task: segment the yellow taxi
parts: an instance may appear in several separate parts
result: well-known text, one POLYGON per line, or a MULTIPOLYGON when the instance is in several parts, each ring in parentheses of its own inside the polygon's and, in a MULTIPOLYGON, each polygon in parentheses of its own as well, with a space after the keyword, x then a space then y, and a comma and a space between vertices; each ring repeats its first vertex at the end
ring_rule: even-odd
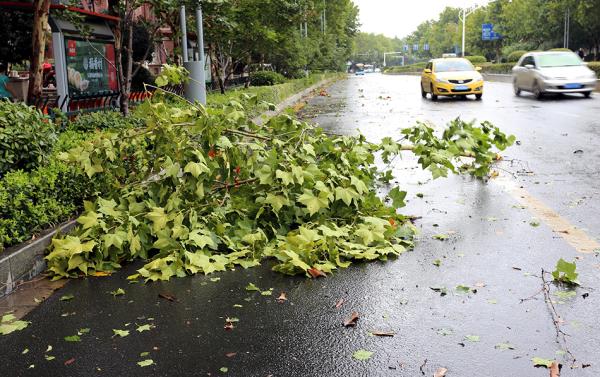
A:
POLYGON ((429 92, 433 101, 437 100, 438 96, 460 96, 464 97, 473 94, 477 100, 481 99, 483 94, 483 77, 478 71, 482 68, 473 66, 467 59, 461 58, 442 58, 430 60, 421 75, 421 94, 424 99, 429 92))

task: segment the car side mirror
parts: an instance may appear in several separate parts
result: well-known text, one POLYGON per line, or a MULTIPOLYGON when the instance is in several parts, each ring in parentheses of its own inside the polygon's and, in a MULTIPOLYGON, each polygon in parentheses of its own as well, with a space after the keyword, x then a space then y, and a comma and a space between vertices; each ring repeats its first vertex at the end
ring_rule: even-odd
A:
POLYGON ((482 69, 483 68, 478 66, 476 67, 475 68, 476 71, 481 71, 482 69))
POLYGON ((589 64, 589 62, 587 62, 583 61, 582 64, 586 66, 590 65, 589 64))
POLYGON ((534 69, 535 67, 535 66, 531 64, 527 64, 526 66, 525 64, 525 68, 530 69, 534 69))
POLYGON ((424 69, 424 71, 423 72, 427 74, 433 73, 432 72, 432 70, 430 69, 424 69))

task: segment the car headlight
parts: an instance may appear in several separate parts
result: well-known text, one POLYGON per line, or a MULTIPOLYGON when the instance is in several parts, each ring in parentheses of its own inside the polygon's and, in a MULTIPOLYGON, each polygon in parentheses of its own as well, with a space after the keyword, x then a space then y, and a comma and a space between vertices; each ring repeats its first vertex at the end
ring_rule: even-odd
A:
POLYGON ((449 81, 444 79, 438 78, 437 77, 435 81, 439 83, 449 83, 449 81))

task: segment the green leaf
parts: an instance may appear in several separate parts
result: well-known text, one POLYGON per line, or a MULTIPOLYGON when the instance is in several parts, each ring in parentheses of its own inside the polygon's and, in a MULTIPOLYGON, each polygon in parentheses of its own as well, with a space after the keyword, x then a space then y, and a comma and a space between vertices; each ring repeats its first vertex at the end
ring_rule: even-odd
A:
POLYGON ((438 267, 441 266, 441 261, 440 259, 436 259, 431 263, 434 265, 438 267))
POLYGON ((55 358, 54 356, 48 355, 44 355, 45 359, 48 361, 54 360, 55 358))
POLYGON ((298 198, 298 202, 306 206, 311 216, 316 213, 320 210, 324 208, 328 208, 329 204, 327 199, 320 196, 315 196, 310 190, 305 190, 303 194, 298 198))
POLYGON ((277 170, 276 173, 276 177, 281 180, 283 185, 286 186, 293 184, 293 174, 290 172, 285 172, 281 170, 277 170))
POLYGON ((151 359, 147 359, 136 363, 141 367, 145 367, 150 366, 154 364, 154 361, 151 359))
POLYGON ((223 373, 227 373, 228 372, 228 368, 226 367, 222 367, 218 370, 223 373))
POLYGON ((274 195, 270 193, 268 193, 266 198, 264 202, 271 205, 271 206, 275 212, 279 212, 283 206, 289 206, 289 200, 285 197, 281 195, 274 195))
POLYGON ((72 294, 67 294, 69 295, 65 295, 61 296, 59 300, 62 301, 68 301, 72 300, 75 296, 72 294))
POLYGON ((542 367, 550 368, 552 364, 555 360, 541 358, 539 357, 534 357, 530 360, 532 360, 534 366, 537 367, 544 366, 542 367))
POLYGON ((141 325, 136 328, 136 331, 142 333, 140 332, 146 331, 150 331, 151 327, 151 325, 149 324, 144 324, 146 325, 141 325))
POLYGON ((480 336, 476 335, 467 335, 466 337, 465 335, 465 340, 472 342, 479 342, 480 340, 480 336))
POLYGON ((348 206, 350 206, 353 199, 358 197, 358 193, 352 189, 340 187, 336 187, 335 191, 336 199, 337 200, 341 200, 348 206))
POLYGON ((80 342, 81 340, 80 336, 78 335, 73 335, 71 336, 65 336, 64 339, 65 341, 70 342, 80 342))
POLYGON ((139 356, 141 357, 145 357, 149 355, 149 352, 141 352, 139 356))
POLYGON ((496 349, 503 350, 514 350, 515 348, 515 346, 510 343, 506 342, 502 343, 500 343, 496 344, 494 348, 496 349))
POLYGON ((26 347, 21 353, 22 355, 23 353, 23 355, 28 353, 29 351, 28 347, 27 349, 26 347))
POLYGON ((373 352, 362 349, 359 349, 353 353, 353 357, 354 359, 362 361, 367 360, 373 355, 373 352))
POLYGON ((451 329, 443 328, 439 328, 437 332, 438 335, 446 336, 454 334, 453 333, 453 331, 451 329))
POLYGON ((406 205, 404 201, 405 198, 407 194, 406 191, 401 191, 398 187, 394 187, 388 194, 388 197, 392 199, 392 204, 395 209, 398 209, 405 206, 406 205))
POLYGON ((437 235, 433 235, 432 238, 437 240, 444 241, 448 239, 450 237, 446 234, 435 234, 437 235))
POLYGON ((125 337, 129 335, 129 330, 125 330, 113 329, 114 336, 125 337))
POLYGON ((30 322, 18 320, 15 320, 11 322, 8 322, 3 320, 1 324, 0 325, 0 335, 6 335, 11 333, 15 331, 19 331, 24 329, 28 326, 30 322))
POLYGON ((456 287, 456 291, 459 293, 467 294, 471 292, 473 290, 468 286, 463 285, 459 285, 457 286, 456 287))
POLYGON ((565 283, 575 285, 579 285, 580 283, 578 279, 579 274, 575 272, 576 270, 576 266, 575 262, 571 263, 567 262, 562 258, 557 262, 555 270, 552 272, 553 280, 565 283))
POLYGON ((203 163, 194 162, 190 162, 185 166, 184 171, 185 173, 189 173, 196 178, 202 174, 203 173, 209 173, 210 169, 203 163))
POLYGON ((536 227, 540 226, 540 223, 539 219, 534 218, 530 220, 529 224, 534 227, 536 227))
POLYGON ((245 290, 250 291, 260 291, 260 290, 255 284, 251 283, 249 283, 245 288, 245 290))
POLYGON ((125 291, 121 288, 116 289, 118 290, 112 291, 109 293, 116 297, 117 296, 125 295, 125 291))

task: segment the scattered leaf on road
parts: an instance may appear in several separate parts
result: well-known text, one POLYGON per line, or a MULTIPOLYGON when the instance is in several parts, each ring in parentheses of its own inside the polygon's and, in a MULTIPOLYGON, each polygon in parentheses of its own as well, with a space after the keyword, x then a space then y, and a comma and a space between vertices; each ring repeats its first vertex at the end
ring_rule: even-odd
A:
POLYGON ((64 363, 65 367, 66 366, 73 364, 75 362, 75 358, 71 358, 67 360, 64 363))
POLYGON ((434 291, 439 292, 441 296, 443 296, 447 295, 447 288, 443 286, 431 286, 430 289, 434 291))
POLYGON ((146 367, 154 364, 154 361, 151 359, 148 359, 141 361, 137 363, 140 367, 146 367))
POLYGON ((68 342, 80 342, 81 340, 80 336, 78 335, 71 335, 73 336, 68 336, 64 337, 64 340, 68 342))
POLYGON ((121 288, 116 289, 118 290, 112 291, 109 293, 116 297, 117 296, 125 295, 125 291, 121 288))
POLYGON ((514 350, 515 348, 515 346, 510 343, 506 342, 502 343, 500 343, 496 344, 494 348, 496 349, 503 350, 514 350))
POLYGON ((288 300, 287 299, 285 292, 281 292, 279 296, 276 300, 280 303, 282 303, 288 300))
POLYGON ((467 335, 466 337, 465 335, 465 340, 467 340, 471 342, 479 342, 480 340, 480 336, 476 335, 467 335))
POLYGON ((229 352, 224 355, 229 358, 236 356, 234 355, 237 355, 237 352, 229 352))
POLYGON ((438 368, 436 372, 434 373, 434 377, 445 377, 448 370, 445 368, 438 368))
POLYGON ((73 299, 74 297, 74 295, 72 294, 67 294, 69 295, 65 295, 61 296, 59 300, 62 301, 68 301, 73 299))
POLYGON ((221 278, 219 277, 213 277, 215 278, 210 278, 210 281, 213 282, 217 282, 221 280, 221 278))
POLYGON ((576 264, 567 262, 562 258, 557 262, 555 270, 551 273, 555 281, 563 282, 568 284, 579 285, 578 276, 579 275, 576 271, 576 264))
POLYGON ((396 334, 394 332, 388 331, 375 331, 377 330, 369 332, 374 336, 387 337, 392 337, 396 334))
POLYGON ((113 329, 114 334, 113 336, 125 337, 128 336, 130 331, 129 330, 125 330, 113 329))
POLYGON ((167 293, 159 293, 159 297, 167 300, 173 302, 177 300, 175 296, 171 294, 167 293))
POLYGON ((340 298, 335 305, 335 308, 339 308, 338 309, 342 306, 345 301, 343 298, 340 298))
POLYGON ((54 360, 55 358, 54 356, 48 355, 44 355, 45 359, 48 361, 54 360))
POLYGON ((433 264, 434 265, 438 267, 441 266, 441 260, 439 259, 437 259, 432 262, 433 264))
POLYGON ((351 317, 344 321, 343 325, 345 326, 343 327, 352 327, 356 326, 357 322, 359 318, 359 314, 356 312, 352 312, 351 317))
POLYGON ((228 372, 228 368, 226 367, 222 367, 218 370, 223 373, 227 373, 228 372))
POLYGON ((141 325, 136 328, 136 330, 137 332, 150 331, 151 327, 151 325, 149 324, 144 324, 146 325, 141 325))
POLYGON ((273 291, 273 288, 271 288, 268 290, 262 291, 259 293, 263 296, 271 296, 273 291))
POLYGON ((30 322, 20 320, 16 320, 16 317, 12 314, 7 314, 2 317, 0 324, 0 335, 6 335, 11 333, 15 331, 19 331, 24 329, 28 326, 30 322))
POLYGON ((539 367, 544 366, 542 367, 550 368, 553 362, 555 362, 554 360, 546 359, 538 357, 535 357, 531 359, 535 367, 539 367))
POLYGON ((362 361, 367 360, 372 356, 373 352, 362 349, 358 349, 360 350, 355 351, 353 355, 353 358, 357 360, 361 360, 362 361))
POLYGON ((459 285, 455 288, 458 293, 460 293, 467 294, 473 291, 474 293, 477 291, 472 289, 468 286, 463 285, 459 285))
POLYGON ((550 377, 559 377, 560 375, 560 368, 559 364, 555 361, 553 361, 550 367, 550 377))
POLYGON ((446 336, 454 334, 452 333, 454 332, 450 329, 445 328, 441 328, 437 330, 437 334, 439 335, 446 336))
POLYGON ((260 290, 255 284, 251 283, 250 283, 244 288, 248 291, 260 291, 260 290))
POLYGON ((312 278, 325 277, 326 277, 326 274, 322 271, 315 268, 310 268, 306 271, 311 275, 312 278))
POLYGON ((433 235, 432 238, 437 240, 444 241, 448 239, 450 237, 446 234, 435 234, 437 235, 433 235))
POLYGON ((22 355, 23 353, 23 355, 28 353, 29 351, 28 347, 27 349, 26 347, 21 353, 22 355))
POLYGON ((529 224, 534 227, 536 227, 540 226, 540 221, 538 219, 534 218, 530 220, 529 224))

